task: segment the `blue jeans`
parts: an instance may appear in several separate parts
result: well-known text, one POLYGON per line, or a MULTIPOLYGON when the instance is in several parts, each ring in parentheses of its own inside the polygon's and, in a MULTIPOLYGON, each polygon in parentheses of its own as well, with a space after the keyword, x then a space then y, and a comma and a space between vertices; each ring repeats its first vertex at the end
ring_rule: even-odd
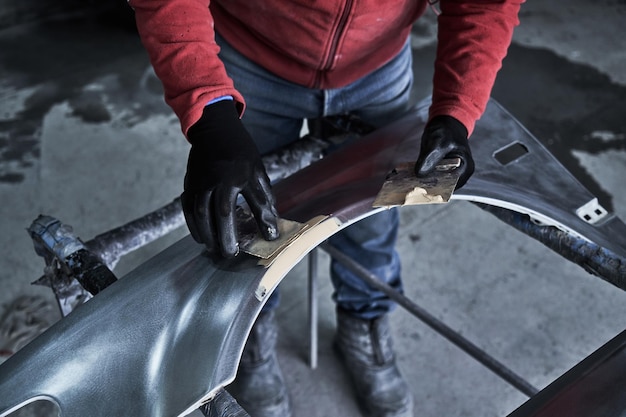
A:
MULTIPOLYGON (((335 115, 354 114, 371 125, 382 126, 402 117, 409 109, 409 98, 413 79, 411 51, 408 40, 400 53, 391 61, 379 69, 345 87, 334 89, 313 89, 289 82, 265 70, 240 54, 216 34, 216 39, 221 47, 220 57, 236 87, 246 99, 247 107, 242 120, 263 155, 299 139, 303 120, 335 115)), ((329 239, 329 243, 351 257, 395 289, 401 291, 400 262, 395 247, 399 218, 397 210, 393 208, 368 217, 346 228, 329 239)), ((365 284, 362 280, 336 261, 331 261, 331 277, 335 290, 333 297, 338 306, 356 316, 365 319, 375 318, 390 311, 395 305, 387 296, 365 284)), ((266 304, 265 309, 274 308, 278 302, 278 291, 275 291, 266 304)))

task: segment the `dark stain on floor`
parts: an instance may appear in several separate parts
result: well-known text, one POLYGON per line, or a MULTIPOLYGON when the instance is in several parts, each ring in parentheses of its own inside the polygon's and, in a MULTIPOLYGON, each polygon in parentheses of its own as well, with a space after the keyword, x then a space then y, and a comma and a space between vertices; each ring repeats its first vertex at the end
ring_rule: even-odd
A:
MULTIPOLYGON (((609 77, 590 66, 572 62, 546 49, 530 48, 513 44, 504 63, 493 90, 493 96, 551 151, 600 201, 605 208, 612 210, 611 197, 579 163, 572 151, 576 150, 594 154, 614 150, 626 150, 626 86, 612 82, 609 77)), ((615 175, 625 174, 622 170, 615 175)))
POLYGON ((68 116, 75 117, 85 123, 107 123, 111 121, 110 106, 125 110, 126 115, 123 121, 129 127, 157 114, 170 114, 171 110, 164 104, 162 90, 155 87, 154 76, 151 72, 148 59, 136 33, 124 20, 120 23, 119 15, 105 17, 99 16, 56 20, 8 29, 0 32, 0 48, 3 52, 0 61, 0 75, 4 85, 15 91, 33 90, 23 103, 23 109, 15 112, 8 108, 0 122, 0 183, 18 183, 23 181, 28 170, 33 168, 40 156, 40 137, 44 119, 55 105, 66 103, 70 109, 68 116))

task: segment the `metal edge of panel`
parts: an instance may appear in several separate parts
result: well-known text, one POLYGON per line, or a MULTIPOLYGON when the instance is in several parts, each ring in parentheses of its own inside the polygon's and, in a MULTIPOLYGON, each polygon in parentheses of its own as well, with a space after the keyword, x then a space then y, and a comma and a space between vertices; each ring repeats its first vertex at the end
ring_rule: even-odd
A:
POLYGON ((544 417, 556 415, 567 415, 573 417, 592 417, 600 415, 607 417, 623 417, 626 401, 623 392, 624 370, 623 366, 626 346, 626 329, 603 345, 572 368, 566 372, 508 415, 508 417, 544 417), (585 395, 590 395, 603 402, 602 406, 607 408, 602 412, 591 405, 585 395), (574 394, 574 390, 579 404, 572 402, 568 396, 574 394))

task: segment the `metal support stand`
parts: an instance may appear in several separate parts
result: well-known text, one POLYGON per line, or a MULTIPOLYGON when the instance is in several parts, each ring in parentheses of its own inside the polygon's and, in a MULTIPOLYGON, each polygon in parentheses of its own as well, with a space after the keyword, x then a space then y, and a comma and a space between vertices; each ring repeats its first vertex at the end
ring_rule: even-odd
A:
MULTIPOLYGON (((524 174, 541 167, 546 182, 541 190, 529 194, 523 183, 511 184, 497 176, 477 175, 456 197, 474 202, 510 225, 538 240, 561 255, 620 288, 626 290, 626 240, 626 225, 616 217, 597 207, 589 211, 593 196, 571 180, 567 192, 578 197, 562 205, 551 205, 552 200, 536 198, 563 193, 562 182, 553 179, 569 177, 569 173, 505 111, 494 102, 488 109, 479 128, 485 136, 493 137, 494 141, 483 141, 473 149, 476 160, 481 162, 485 172, 502 173, 507 179, 525 178, 524 174), (511 141, 521 144, 527 154, 534 154, 534 160, 545 161, 540 165, 507 163, 504 171, 500 160, 494 157, 494 152, 511 141), (553 226, 541 226, 531 221, 529 215, 483 204, 487 202, 506 202, 508 207, 521 208, 543 224, 554 224, 576 233, 565 232, 553 226), (509 184, 504 190, 493 184, 509 184), (602 221, 590 222, 596 214, 602 221), (546 210, 542 204, 548 204, 553 210, 546 210)), ((166 234, 185 223, 178 198, 165 207, 84 243, 70 233, 55 219, 48 218, 43 228, 36 221, 30 229, 36 244, 41 243, 38 253, 46 259, 46 275, 37 282, 51 286, 60 302, 69 311, 117 279, 111 272, 120 257, 166 234), (50 235, 54 235, 50 241, 43 238, 50 235), (58 234, 50 234, 54 229, 58 234)), ((380 290, 426 324, 523 393, 531 397, 539 391, 512 371, 407 298, 380 281, 372 274, 346 255, 327 245, 321 245, 323 249, 373 287, 380 290)), ((309 138, 309 141, 296 141, 295 146, 263 160, 273 184, 323 157, 328 152, 342 150, 335 142, 309 138)), ((318 339, 317 268, 318 252, 314 249, 309 256, 309 301, 310 367, 316 368, 318 339)), ((352 137, 367 133, 367 129, 355 129, 354 120, 340 120, 333 125, 348 135, 341 140, 348 143, 352 137)), ((318 169, 312 178, 321 184, 327 177, 328 169, 318 169)), ((215 416, 245 416, 234 407, 215 416)), ((425 115, 428 107, 422 104, 421 111, 425 115)), ((229 399, 225 397, 225 404, 230 404, 229 399)))
POLYGON ((310 345, 309 350, 310 369, 316 369, 318 360, 318 329, 317 325, 318 321, 318 303, 317 299, 318 295, 318 270, 317 266, 318 262, 318 249, 314 248, 308 255, 308 283, 309 305, 309 341, 310 345))

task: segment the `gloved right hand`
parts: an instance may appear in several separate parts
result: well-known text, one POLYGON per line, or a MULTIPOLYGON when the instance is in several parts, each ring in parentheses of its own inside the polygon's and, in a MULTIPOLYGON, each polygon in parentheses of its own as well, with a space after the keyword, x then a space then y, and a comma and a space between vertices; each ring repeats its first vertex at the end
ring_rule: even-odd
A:
POLYGON ((468 140, 468 131, 462 123, 453 117, 440 115, 433 118, 426 125, 421 139, 420 152, 415 165, 415 172, 417 177, 428 175, 435 170, 437 165, 445 158, 451 158, 458 157, 461 161, 461 165, 455 169, 459 170, 459 178, 456 186, 456 190, 462 187, 473 174, 475 166, 468 140))
POLYGON ((267 240, 278 239, 277 213, 269 179, 256 146, 240 120, 233 101, 223 100, 206 106, 200 119, 188 131, 187 135, 191 145, 181 201, 186 221, 191 234, 197 242, 205 244, 211 253, 218 251, 225 257, 234 257, 239 252, 236 222, 236 205, 239 194, 243 196, 255 218, 262 236, 267 240))

